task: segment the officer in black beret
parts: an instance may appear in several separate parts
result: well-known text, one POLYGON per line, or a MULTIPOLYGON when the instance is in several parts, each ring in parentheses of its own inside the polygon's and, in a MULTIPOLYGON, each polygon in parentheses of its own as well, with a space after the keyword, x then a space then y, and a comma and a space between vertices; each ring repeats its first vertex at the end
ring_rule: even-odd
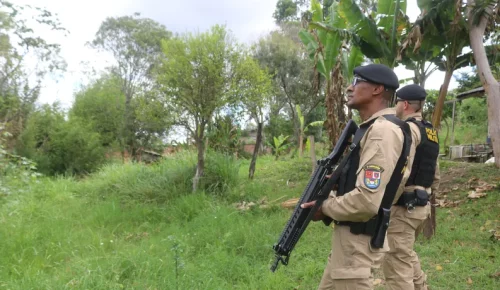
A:
POLYGON ((387 234, 390 250, 386 256, 382 267, 384 272, 388 289, 427 289, 426 274, 422 271, 418 257, 413 248, 417 230, 420 230, 426 218, 430 216, 431 211, 429 196, 435 193, 439 186, 440 177, 438 160, 439 150, 439 145, 437 133, 430 123, 422 119, 422 111, 427 93, 420 85, 410 84, 396 91, 396 115, 410 125, 412 140, 406 175, 408 177, 403 192, 397 196, 397 200, 391 211, 391 221, 387 234))
MULTIPOLYGON (((333 230, 332 249, 318 289, 373 289, 371 270, 380 265, 385 253, 389 250, 385 234, 384 221, 378 219, 378 213, 385 212, 380 208, 389 209, 393 203, 396 192, 401 183, 404 164, 408 156, 411 142, 408 125, 394 115, 394 110, 388 107, 399 84, 396 74, 387 66, 379 64, 372 64, 355 68, 353 82, 347 89, 347 106, 358 111, 362 120, 353 142, 351 154, 337 184, 335 195, 324 201, 315 214, 314 220, 321 220, 327 216, 334 220, 335 226, 333 230), (381 237, 376 243, 371 241, 374 236, 381 237)), ((313 207, 315 201, 300 205, 304 208, 313 207)))

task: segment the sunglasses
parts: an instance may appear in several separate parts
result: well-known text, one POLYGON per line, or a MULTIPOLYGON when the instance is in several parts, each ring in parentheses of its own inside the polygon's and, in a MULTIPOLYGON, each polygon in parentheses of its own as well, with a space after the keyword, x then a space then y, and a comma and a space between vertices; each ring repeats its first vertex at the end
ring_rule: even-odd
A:
POLYGON ((358 76, 354 76, 353 78, 352 85, 353 87, 356 86, 357 83, 360 82, 367 82, 369 81, 358 76))

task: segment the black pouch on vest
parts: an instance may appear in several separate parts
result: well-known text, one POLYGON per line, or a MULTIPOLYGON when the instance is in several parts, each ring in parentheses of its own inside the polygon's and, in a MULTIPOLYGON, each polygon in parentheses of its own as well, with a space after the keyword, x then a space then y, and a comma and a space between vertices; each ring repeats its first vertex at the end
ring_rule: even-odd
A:
POLYGON ((429 200, 429 196, 426 190, 417 189, 415 190, 416 202, 415 206, 426 206, 429 200))

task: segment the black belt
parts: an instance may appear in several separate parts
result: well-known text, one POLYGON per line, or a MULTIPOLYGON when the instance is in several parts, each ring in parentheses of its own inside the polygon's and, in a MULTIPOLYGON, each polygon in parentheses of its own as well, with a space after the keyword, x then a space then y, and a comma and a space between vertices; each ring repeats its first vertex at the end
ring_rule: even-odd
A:
POLYGON ((362 234, 373 236, 375 232, 377 223, 377 216, 375 216, 366 222, 362 222, 340 221, 335 221, 334 219, 334 224, 342 226, 349 226, 350 228, 350 232, 357 235, 362 234))

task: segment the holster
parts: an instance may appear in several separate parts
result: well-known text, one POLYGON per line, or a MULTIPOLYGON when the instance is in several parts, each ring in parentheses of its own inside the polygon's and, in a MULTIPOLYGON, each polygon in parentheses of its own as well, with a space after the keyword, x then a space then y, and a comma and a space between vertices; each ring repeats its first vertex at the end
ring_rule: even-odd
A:
POLYGON ((426 206, 429 200, 429 196, 426 190, 416 189, 412 192, 403 192, 403 193, 396 203, 396 205, 408 207, 406 208, 412 208, 416 206, 426 206))

